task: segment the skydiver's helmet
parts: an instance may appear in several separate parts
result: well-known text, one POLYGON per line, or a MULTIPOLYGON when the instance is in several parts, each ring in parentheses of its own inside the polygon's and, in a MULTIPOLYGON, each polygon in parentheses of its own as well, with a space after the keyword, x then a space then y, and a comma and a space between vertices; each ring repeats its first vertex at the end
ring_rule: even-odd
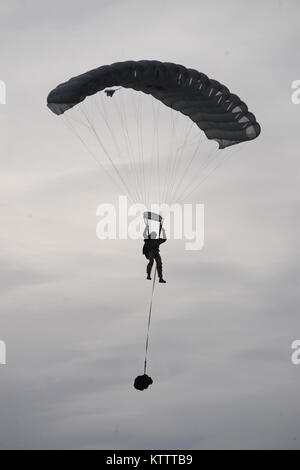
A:
POLYGON ((154 231, 150 233, 150 237, 151 239, 155 239, 157 237, 157 233, 154 231))
POLYGON ((146 374, 143 375, 135 377, 134 386, 137 390, 141 390, 142 391, 148 388, 153 382, 152 378, 146 374))

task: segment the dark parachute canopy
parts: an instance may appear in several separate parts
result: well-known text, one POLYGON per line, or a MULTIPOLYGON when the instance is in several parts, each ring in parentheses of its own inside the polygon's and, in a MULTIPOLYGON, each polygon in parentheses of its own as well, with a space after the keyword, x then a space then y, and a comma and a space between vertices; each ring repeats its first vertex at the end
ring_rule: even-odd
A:
POLYGON ((108 87, 118 86, 132 89, 151 95, 169 107, 189 117, 205 133, 207 138, 217 141, 220 149, 236 144, 254 139, 260 134, 260 127, 254 115, 248 111, 247 105, 236 95, 231 93, 228 88, 217 81, 209 78, 204 74, 193 69, 188 69, 181 65, 172 63, 149 60, 119 62, 109 65, 102 66, 75 77, 66 82, 59 85, 49 93, 47 100, 48 106, 55 114, 59 115, 83 101, 86 97, 94 94, 108 87))

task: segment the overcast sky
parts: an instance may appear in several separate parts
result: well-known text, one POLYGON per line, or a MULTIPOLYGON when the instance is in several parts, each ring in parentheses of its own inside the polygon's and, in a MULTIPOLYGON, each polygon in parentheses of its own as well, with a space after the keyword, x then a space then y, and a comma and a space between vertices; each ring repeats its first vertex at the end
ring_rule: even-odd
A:
POLYGON ((291 82, 299 78, 299 25, 300 5, 298 0, 166 1, 41 0, 2 0, 0 8, 0 77, 7 85, 7 105, 0 105, 1 132, 0 237, 0 339, 7 343, 7 365, 0 367, 0 449, 131 449, 300 448, 299 367, 291 365, 291 342, 300 337, 299 306, 299 131, 300 105, 291 104, 291 82), (149 368, 154 384, 145 392, 137 392, 131 384, 142 368, 150 285, 145 279, 145 260, 141 255, 141 241, 99 241, 95 236, 96 208, 100 202, 115 202, 118 194, 64 126, 45 106, 48 91, 68 78, 98 66, 128 59, 154 59, 184 64, 224 83, 247 102, 262 126, 261 137, 245 145, 202 186, 192 201, 205 204, 205 245, 202 251, 188 252, 180 241, 170 240, 162 249, 167 284, 156 287, 152 319, 149 368))

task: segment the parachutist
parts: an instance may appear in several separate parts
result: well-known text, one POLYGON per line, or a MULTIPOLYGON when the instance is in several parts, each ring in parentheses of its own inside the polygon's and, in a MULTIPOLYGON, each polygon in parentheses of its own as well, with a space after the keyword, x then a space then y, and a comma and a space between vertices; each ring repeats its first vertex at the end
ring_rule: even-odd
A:
POLYGON ((167 240, 166 234, 164 228, 160 227, 160 232, 162 232, 162 237, 156 238, 158 233, 154 232, 149 233, 149 226, 147 221, 146 226, 143 234, 144 240, 143 255, 149 260, 146 271, 147 273, 147 279, 151 279, 151 272, 154 261, 154 259, 156 263, 156 267, 160 283, 167 283, 163 278, 162 267, 162 262, 161 257, 159 251, 159 246, 167 240))
POLYGON ((144 375, 138 376, 136 377, 134 383, 134 388, 138 390, 142 391, 148 388, 153 382, 152 378, 146 374, 142 374, 144 375))

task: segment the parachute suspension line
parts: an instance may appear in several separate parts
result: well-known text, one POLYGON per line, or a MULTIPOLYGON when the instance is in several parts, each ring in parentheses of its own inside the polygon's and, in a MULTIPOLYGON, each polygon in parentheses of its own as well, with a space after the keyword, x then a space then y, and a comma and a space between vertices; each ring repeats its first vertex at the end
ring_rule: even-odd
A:
POLYGON ((133 202, 135 200, 134 199, 129 188, 127 184, 124 180, 117 167, 109 154, 92 122, 91 121, 83 108, 79 105, 81 111, 85 117, 91 128, 97 140, 106 156, 112 165, 117 174, 127 191, 127 192, 130 197, 133 202))
POLYGON ((66 125, 69 125, 66 123, 71 123, 72 121, 84 127, 89 130, 90 130, 90 127, 81 119, 75 119, 74 116, 71 116, 71 112, 67 113, 65 113, 61 115, 61 119, 62 117, 66 125))
POLYGON ((158 199, 158 203, 160 206, 161 197, 161 193, 160 188, 161 184, 160 179, 160 158, 159 137, 159 112, 160 108, 159 107, 159 103, 158 103, 155 111, 155 104, 154 107, 155 129, 154 142, 154 152, 156 164, 156 179, 158 183, 157 191, 158 199))
POLYGON ((196 183, 196 187, 201 186, 201 183, 205 175, 205 173, 204 173, 208 168, 212 168, 212 165, 218 157, 218 149, 214 148, 211 148, 210 151, 205 153, 204 158, 200 159, 200 164, 199 166, 192 177, 189 181, 187 181, 177 199, 181 200, 186 199, 185 195, 190 189, 193 185, 193 183, 196 183), (200 179, 199 181, 199 177, 200 175, 200 179))
MULTIPOLYGON (((170 170, 169 160, 167 163, 167 168, 166 172, 167 176, 165 179, 166 183, 165 187, 168 188, 168 192, 165 197, 167 203, 178 202, 179 197, 178 196, 179 192, 183 192, 183 189, 186 185, 187 177, 197 175, 197 168, 194 168, 192 175, 191 172, 191 168, 197 156, 197 162, 201 161, 202 154, 206 156, 207 152, 199 152, 201 149, 201 145, 204 145, 204 134, 195 126, 197 130, 197 134, 196 137, 189 138, 194 122, 190 123, 190 126, 188 130, 188 121, 187 119, 183 139, 183 143, 180 144, 176 143, 175 150, 174 152, 170 151, 170 157, 175 153, 176 161, 173 160, 173 166, 170 170), (182 157, 184 152, 186 152, 188 146, 192 146, 191 151, 191 157, 188 159, 182 157), (173 188, 173 192, 171 192, 171 187, 173 188), (171 179, 172 175, 174 179, 171 179), (167 183, 169 179, 169 185, 167 183)), ((177 136, 176 128, 175 125, 172 134, 172 141, 175 141, 177 136)), ((180 113, 176 112, 175 117, 176 119, 180 113)))
MULTIPOLYGON (((232 150, 230 152, 226 152, 224 155, 211 170, 210 172, 203 176, 203 177, 191 191, 185 196, 183 200, 185 200, 198 189, 198 187, 202 185, 210 176, 213 173, 219 168, 229 161, 229 159, 237 154, 237 153, 241 151, 241 149, 239 146, 234 153, 232 150)), ((215 151, 218 152, 218 150, 215 151)))
POLYGON ((141 198, 140 196, 140 202, 146 204, 146 184, 145 173, 144 154, 143 143, 142 114, 142 110, 141 93, 136 91, 132 91, 130 95, 131 106, 133 115, 133 122, 135 129, 134 135, 136 135, 136 140, 137 144, 135 146, 137 153, 136 163, 136 167, 138 175, 141 198))
POLYGON ((139 160, 141 171, 142 193, 143 197, 142 201, 145 205, 146 203, 146 189, 145 170, 143 150, 143 144, 142 121, 142 107, 141 94, 142 93, 138 92, 138 99, 136 117, 137 139, 138 147, 138 152, 139 160))
MULTIPOLYGON (((168 173, 168 179, 166 195, 166 201, 167 203, 171 201, 171 197, 170 196, 171 190, 173 183, 174 173, 178 156, 181 148, 182 150, 184 147, 183 143, 180 146, 179 141, 180 143, 182 137, 179 135, 175 125, 175 149, 173 146, 172 153, 170 160, 170 165, 168 173)), ((187 131, 188 122, 186 122, 186 126, 185 135, 187 131)))
POLYGON ((202 181, 204 174, 205 176, 205 171, 213 166, 212 164, 218 157, 218 148, 212 147, 210 151, 206 151, 199 154, 199 163, 198 167, 197 167, 189 180, 185 182, 182 190, 177 199, 182 199, 184 194, 189 191, 194 182, 200 186, 199 179, 200 175, 202 181))
POLYGON ((67 116, 63 115, 62 120, 66 126, 80 141, 84 147, 90 155, 96 162, 106 174, 119 191, 122 190, 122 189, 120 185, 113 177, 108 171, 107 169, 100 161, 95 155, 82 138, 76 129, 72 124, 66 117, 67 116))
POLYGON ((165 172, 163 188, 162 193, 162 198, 163 202, 165 201, 166 185, 167 178, 168 174, 168 165, 170 157, 172 145, 172 131, 174 127, 173 115, 172 114, 172 110, 170 107, 170 118, 169 123, 170 130, 169 134, 170 136, 168 148, 166 164, 165 165, 165 172))
MULTIPOLYGON (((159 138, 159 123, 157 126, 157 164, 158 182, 158 190, 159 206, 161 202, 161 190, 160 171, 160 157, 159 138)), ((157 117, 157 122, 159 122, 159 109, 161 108, 158 108, 157 117)))
MULTIPOLYGON (((120 116, 122 121, 122 125, 123 129, 125 128, 129 151, 129 158, 131 159, 133 168, 133 175, 135 179, 136 189, 138 196, 137 202, 141 202, 143 199, 143 189, 141 177, 140 172, 139 159, 139 155, 138 148, 134 140, 134 134, 130 130, 130 122, 132 118, 129 103, 124 103, 126 97, 122 97, 122 101, 120 103, 120 116), (127 126, 129 121, 129 127, 127 126)), ((127 99, 131 104, 131 108, 133 108, 133 102, 136 92, 129 91, 129 96, 127 95, 127 99)), ((136 111, 134 111, 133 114, 134 120, 136 117, 136 111)))
POLYGON ((183 184, 185 178, 191 166, 195 159, 195 158, 198 154, 201 144, 203 144, 203 140, 201 134, 199 138, 198 144, 192 154, 192 156, 188 162, 184 171, 181 177, 174 190, 174 198, 176 201, 178 194, 178 193, 183 184))
MULTIPOLYGON (((193 194, 208 178, 213 173, 225 162, 225 158, 223 156, 222 160, 220 159, 215 166, 211 168, 209 172, 204 175, 203 176, 197 183, 195 187, 189 191, 186 195, 183 196, 183 200, 185 200, 193 194)), ((227 158, 226 162, 228 160, 227 158)), ((216 160, 215 158, 214 161, 216 160)))
POLYGON ((137 145, 133 145, 137 150, 137 158, 135 158, 135 153, 132 149, 132 147, 129 135, 127 123, 127 118, 125 109, 129 108, 122 105, 120 109, 124 109, 124 113, 120 112, 120 116, 124 117, 126 132, 130 146, 132 156, 133 165, 135 170, 136 178, 136 182, 137 188, 139 195, 138 202, 142 202, 146 205, 146 183, 145 174, 144 153, 143 142, 142 119, 142 112, 141 101, 139 92, 135 91, 129 94, 131 103, 131 107, 133 111, 133 120, 137 121, 135 122, 137 145), (137 102, 136 104, 135 99, 137 102))
MULTIPOLYGON (((95 100, 96 107, 99 113, 104 121, 109 132, 117 154, 119 158, 120 164, 123 165, 124 170, 124 174, 127 168, 127 166, 126 159, 124 163, 124 158, 122 149, 121 149, 115 134, 112 126, 109 121, 109 118, 107 108, 105 103, 103 99, 103 94, 99 94, 99 99, 95 100)), ((135 188, 131 186, 131 189, 134 195, 134 197, 136 197, 135 188)), ((127 178, 130 182, 130 180, 127 174, 127 178)), ((125 176, 124 179, 125 181, 125 176)))
POLYGON ((175 121, 178 115, 176 112, 175 119, 174 118, 174 111, 171 107, 170 110, 170 137, 168 153, 165 169, 165 176, 164 181, 165 181, 163 193, 163 201, 168 202, 166 201, 168 189, 168 181, 170 173, 169 169, 172 160, 173 148, 174 141, 176 136, 175 121))
MULTIPOLYGON (((103 100, 103 94, 100 94, 100 99, 100 100, 96 100, 95 101, 98 112, 101 116, 105 123, 109 131, 116 150, 119 157, 122 157, 122 152, 117 139, 116 137, 113 129, 109 122, 107 110, 103 100), (100 102, 101 99, 101 107, 100 106, 100 102)), ((136 188, 131 188, 134 193, 134 197, 136 198, 137 196, 136 192, 136 188)), ((131 161, 129 158, 129 162, 131 166, 131 161)), ((120 158, 121 162, 122 164, 122 158, 120 158)))
MULTIPOLYGON (((136 191, 138 195, 138 201, 142 201, 142 196, 140 192, 139 177, 137 168, 138 166, 136 162, 135 155, 131 141, 130 134, 128 130, 127 121, 125 110, 125 106, 121 102, 121 108, 118 104, 117 100, 114 100, 115 105, 117 113, 120 119, 121 126, 123 131, 123 135, 126 147, 129 160, 132 162, 133 172, 136 184, 136 191)), ((121 97, 119 101, 123 100, 121 97)))
POLYGON ((175 158, 173 168, 172 179, 170 191, 169 195, 169 199, 172 200, 174 188, 174 186, 178 177, 180 165, 182 161, 182 157, 186 148, 189 136, 193 127, 194 122, 191 122, 189 128, 188 127, 188 120, 187 123, 184 138, 183 143, 181 147, 181 152, 178 148, 176 152, 178 154, 175 158))
POLYGON ((148 190, 147 203, 147 207, 149 207, 151 200, 151 188, 153 172, 154 151, 154 149, 155 129, 157 124, 155 119, 154 106, 154 99, 152 95, 151 96, 151 100, 152 120, 152 128, 153 130, 151 142, 150 166, 149 179, 148 190))

